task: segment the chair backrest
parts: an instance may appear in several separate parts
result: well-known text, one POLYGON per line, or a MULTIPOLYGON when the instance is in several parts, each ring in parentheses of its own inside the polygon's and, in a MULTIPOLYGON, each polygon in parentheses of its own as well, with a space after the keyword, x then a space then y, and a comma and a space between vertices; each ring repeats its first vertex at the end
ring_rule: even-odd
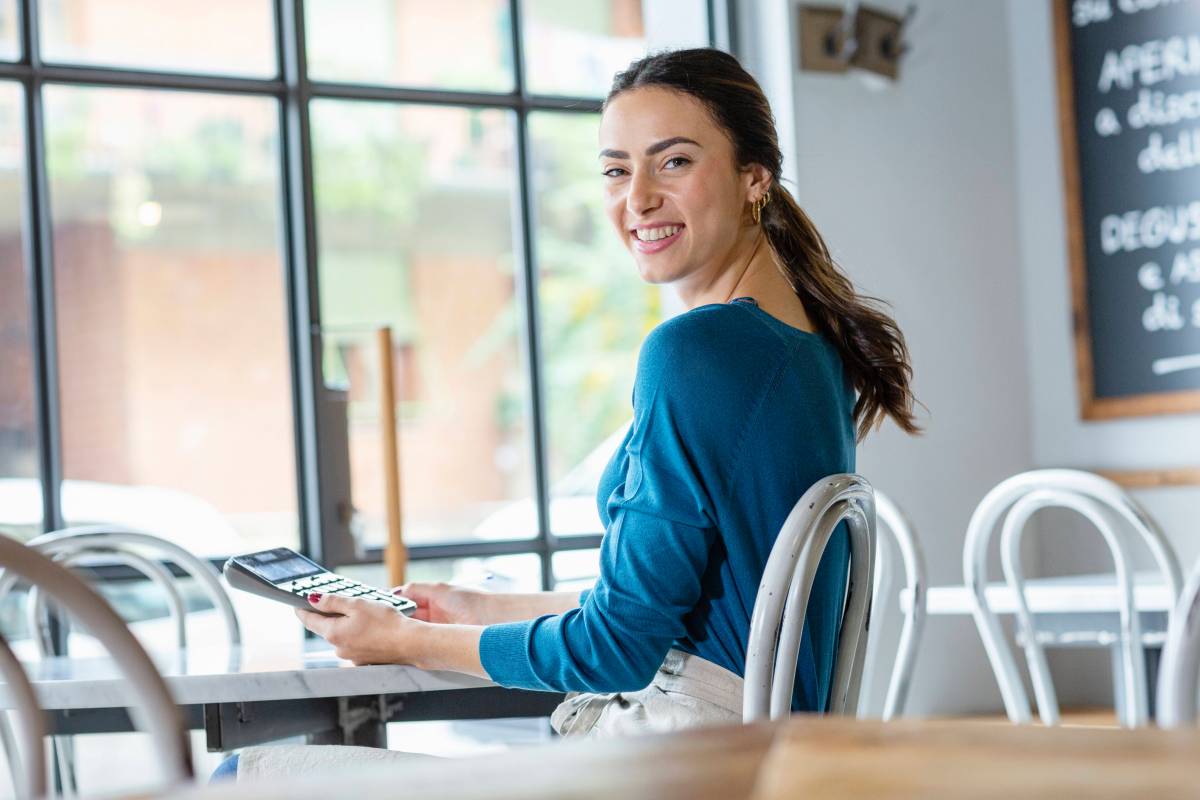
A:
POLYGON ((151 734, 158 761, 166 779, 174 784, 189 781, 193 776, 188 735, 181 713, 173 701, 169 689, 152 662, 128 628, 97 592, 72 573, 46 556, 9 537, 0 536, 0 565, 3 569, 2 581, 20 579, 40 588, 102 642, 122 672, 137 701, 131 711, 142 728, 151 734))
POLYGON ((743 717, 746 722, 789 715, 805 615, 816 571, 831 535, 844 519, 849 525, 851 557, 850 570, 828 709, 835 714, 856 713, 865 652, 873 582, 872 567, 874 546, 875 510, 872 489, 865 479, 857 475, 841 474, 822 479, 807 491, 787 517, 769 555, 752 614, 745 673, 743 717))
POLYGON ((971 591, 974 617, 997 680, 1010 721, 1028 724, 1032 718, 1028 697, 1002 633, 997 615, 990 607, 986 593, 988 544, 997 524, 1004 518, 1000 546, 1005 580, 1015 597, 1017 621, 1037 698, 1039 715, 1045 724, 1056 724, 1059 720, 1057 702, 1044 653, 1024 594, 1024 578, 1020 566, 1020 541, 1030 517, 1040 508, 1063 507, 1083 515, 1100 532, 1113 557, 1120 598, 1120 638, 1125 698, 1122 723, 1130 727, 1144 725, 1148 718, 1146 682, 1138 615, 1134 600, 1134 583, 1126 533, 1131 530, 1147 545, 1165 578, 1171 595, 1177 597, 1181 581, 1178 561, 1161 530, 1137 503, 1114 483, 1095 474, 1075 470, 1049 469, 1029 471, 1006 479, 991 490, 975 510, 969 522, 963 556, 964 581, 971 591), (1124 528, 1113 527, 1114 518, 1125 522, 1124 528))
MULTIPOLYGON (((3 679, 9 705, 13 707, 21 724, 22 744, 19 748, 6 717, 0 727, 0 735, 18 798, 40 798, 46 795, 46 766, 43 738, 46 734, 45 720, 32 686, 22 666, 6 641, 0 636, 0 675, 3 679)), ((0 709, 0 716, 6 713, 0 709)))
MULTIPOLYGON (((210 563, 196 556, 176 543, 149 533, 119 526, 93 525, 73 527, 47 533, 30 540, 29 546, 54 558, 72 557, 77 553, 105 550, 121 554, 116 560, 125 560, 157 583, 161 583, 163 571, 144 568, 144 560, 137 557, 142 554, 151 554, 159 558, 169 559, 194 579, 221 616, 226 627, 231 645, 240 644, 240 627, 237 616, 218 570, 210 563)), ((183 626, 182 619, 176 618, 177 627, 183 626)), ((4 594, 4 586, 0 583, 0 597, 4 594)), ((170 597, 172 591, 163 587, 170 597)))
POLYGON ((1197 713, 1198 672, 1200 672, 1200 560, 1196 560, 1170 619, 1167 636, 1161 655, 1157 687, 1156 722, 1163 728, 1177 728, 1195 725, 1197 713))
MULTIPOLYGON (((892 575, 894 568, 884 540, 886 534, 896 543, 904 569, 906 593, 911 597, 911 603, 905 614, 881 715, 883 720, 890 720, 903 713, 910 687, 917 650, 925 620, 927 579, 924 558, 911 523, 891 499, 876 489, 874 496, 877 518, 875 556, 875 579, 872 603, 872 618, 881 620, 898 596, 892 589, 892 575)), ((868 653, 868 666, 882 661, 868 653)))

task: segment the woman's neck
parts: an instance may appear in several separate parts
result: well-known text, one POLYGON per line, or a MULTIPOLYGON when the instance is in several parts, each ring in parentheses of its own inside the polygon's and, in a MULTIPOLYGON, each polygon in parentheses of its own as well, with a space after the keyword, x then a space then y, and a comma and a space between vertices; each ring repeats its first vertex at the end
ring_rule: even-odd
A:
POLYGON ((805 310, 802 302, 784 276, 777 256, 759 228, 754 236, 738 246, 739 255, 732 258, 729 265, 703 287, 675 286, 687 310, 710 304, 723 304, 738 297, 750 297, 755 299, 762 310, 786 323, 803 330, 813 331, 814 327, 805 310))

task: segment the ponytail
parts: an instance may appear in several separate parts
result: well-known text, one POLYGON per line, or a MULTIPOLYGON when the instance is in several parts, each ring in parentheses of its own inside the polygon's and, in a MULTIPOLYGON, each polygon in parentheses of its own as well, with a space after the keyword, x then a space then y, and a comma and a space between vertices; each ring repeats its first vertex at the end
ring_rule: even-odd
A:
POLYGON ((785 277, 804 305, 805 310, 820 332, 832 341, 839 353, 858 397, 853 410, 859 441, 889 415, 904 432, 912 434, 920 431, 913 413, 912 370, 904 337, 895 323, 882 309, 879 300, 858 295, 850 281, 838 267, 814 224, 786 189, 775 183, 770 190, 771 199, 761 211, 761 223, 768 241, 780 259, 785 277))

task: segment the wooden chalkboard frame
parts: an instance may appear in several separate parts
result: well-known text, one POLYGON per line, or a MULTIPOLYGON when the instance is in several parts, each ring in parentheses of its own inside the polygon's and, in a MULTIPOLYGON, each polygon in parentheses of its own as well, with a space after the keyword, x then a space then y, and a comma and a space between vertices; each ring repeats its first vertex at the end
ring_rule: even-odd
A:
POLYGON ((1055 66, 1057 75, 1059 128, 1060 132, 1072 305, 1072 326, 1076 357, 1077 386, 1082 417, 1087 420, 1101 420, 1121 417, 1175 414, 1200 411, 1200 390, 1140 394, 1117 398, 1103 398, 1095 395, 1092 341, 1087 303, 1087 277, 1081 184, 1075 113, 1074 73, 1070 45, 1070 0, 1051 0, 1055 43, 1055 66))

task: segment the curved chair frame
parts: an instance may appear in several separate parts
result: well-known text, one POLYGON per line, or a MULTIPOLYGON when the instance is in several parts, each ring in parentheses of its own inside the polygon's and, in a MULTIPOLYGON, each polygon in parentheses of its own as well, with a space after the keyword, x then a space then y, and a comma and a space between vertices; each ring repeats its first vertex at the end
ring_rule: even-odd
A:
MULTIPOLYGON (((223 586, 218 572, 213 566, 175 543, 147 533, 117 526, 95 525, 68 528, 44 534, 33 539, 27 544, 44 552, 62 552, 61 548, 77 549, 75 545, 63 545, 63 541, 86 542, 93 547, 102 547, 127 552, 132 548, 143 548, 160 553, 175 563, 198 582, 222 617, 229 632, 231 643, 236 645, 241 643, 240 626, 232 604, 223 586)), ((0 583, 0 597, 7 587, 0 583)))
MULTIPOLYGON (((177 646, 181 649, 186 648, 186 605, 172 575, 161 563, 147 558, 132 550, 92 546, 85 541, 73 548, 48 546, 41 550, 63 566, 71 567, 94 558, 100 558, 132 567, 149 579, 163 591, 176 629, 177 646)), ((49 627, 49 615, 44 596, 34 586, 30 591, 26 611, 31 631, 38 632, 36 639, 41 655, 51 654, 54 650, 49 627)))
POLYGON ((924 559, 911 524, 891 499, 879 491, 875 491, 874 498, 877 517, 876 534, 876 582, 873 605, 881 597, 892 598, 891 585, 892 565, 880 531, 886 529, 898 546, 905 572, 907 593, 911 595, 911 606, 905 615, 897 648, 897 653, 884 702, 882 720, 888 721, 902 714, 908 698, 918 646, 925 622, 927 578, 924 559))
POLYGON ((44 555, 9 537, 0 536, 0 564, 4 571, 0 579, 7 583, 19 579, 41 587, 52 596, 55 602, 76 618, 95 636, 102 641, 132 687, 136 688, 137 701, 131 710, 143 729, 149 731, 167 780, 174 784, 190 781, 193 776, 188 736, 181 713, 174 702, 169 689, 153 663, 131 632, 97 592, 63 566, 44 555))
POLYGON ((1059 507, 1073 510, 1085 517, 1101 534, 1114 561, 1118 591, 1121 600, 1119 640, 1123 668, 1122 675, 1125 703, 1121 713, 1121 723, 1127 727, 1142 727, 1148 722, 1147 691, 1144 651, 1138 614, 1136 609, 1131 561, 1124 538, 1096 501, 1073 492, 1041 488, 1024 495, 1011 506, 1003 524, 1000 544, 1003 570, 1007 583, 1014 593, 1018 626, 1023 635, 1026 658, 1041 720, 1046 726, 1060 723, 1060 712, 1043 645, 1037 635, 1036 627, 1025 596, 1025 581, 1020 562, 1021 539, 1033 514, 1042 508, 1059 507))
POLYGON ((850 571, 829 705, 830 713, 854 713, 857 708, 866 646, 871 599, 875 512, 872 488, 858 475, 842 474, 827 477, 810 488, 790 512, 770 552, 753 610, 748 645, 744 687, 743 716, 745 722, 783 717, 790 713, 798 654, 812 582, 829 539, 841 520, 848 521, 851 555, 850 571))
MULTIPOLYGON (((43 747, 43 739, 46 734, 45 718, 39 704, 34 690, 24 669, 6 641, 0 636, 0 670, 10 702, 16 711, 21 722, 23 745, 19 750, 6 716, 0 728, 3 743, 18 798, 41 798, 47 794, 45 753, 43 747)), ((0 716, 6 712, 0 708, 0 716)))
POLYGON ((1156 720, 1161 727, 1168 728, 1194 726, 1197 716, 1198 674, 1200 670, 1200 559, 1190 572, 1185 586, 1170 619, 1167 637, 1161 657, 1157 687, 1156 720))
POLYGON ((1024 496, 1036 491, 1048 489, 1069 493, 1089 499, 1114 512, 1130 526, 1145 542, 1166 579, 1171 596, 1177 596, 1181 582, 1179 564, 1162 531, 1140 506, 1113 482, 1092 473, 1065 469, 1048 469, 1025 472, 1008 478, 989 491, 973 513, 968 526, 963 554, 964 582, 971 592, 974 619, 998 683, 1008 717, 1013 723, 1024 724, 1033 721, 1030 703, 1017 670, 1014 658, 1006 644, 997 615, 991 610, 986 597, 987 575, 986 565, 988 541, 997 524, 1014 503, 1024 496))

